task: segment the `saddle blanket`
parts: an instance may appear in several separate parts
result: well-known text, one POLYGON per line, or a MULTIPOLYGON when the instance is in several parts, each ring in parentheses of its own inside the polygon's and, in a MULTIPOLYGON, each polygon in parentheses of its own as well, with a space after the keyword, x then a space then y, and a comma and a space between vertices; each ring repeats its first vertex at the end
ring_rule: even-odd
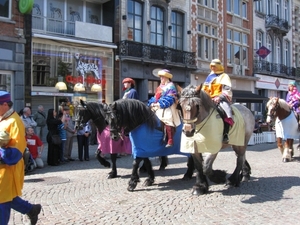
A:
POLYGON ((98 147, 102 152, 104 154, 113 154, 122 153, 131 154, 131 145, 129 137, 126 137, 126 136, 122 134, 122 140, 121 138, 117 141, 112 140, 110 137, 110 131, 108 125, 103 131, 101 134, 98 131, 97 134, 97 139, 99 144, 98 147))
MULTIPOLYGON (((183 133, 181 137, 181 152, 193 154, 197 152, 199 153, 203 153, 205 152, 215 154, 221 150, 223 143, 222 144, 223 137, 223 130, 224 126, 223 121, 217 111, 212 109, 211 116, 209 116, 196 126, 196 132, 193 137, 188 137, 183 133)), ((244 146, 245 144, 245 123, 243 118, 240 112, 232 105, 232 109, 234 113, 233 118, 235 122, 233 126, 229 131, 229 145, 244 146)))
POLYGON ((165 146, 167 143, 163 141, 164 133, 161 131, 156 129, 152 130, 145 124, 143 124, 130 132, 129 136, 131 141, 132 147, 132 154, 133 158, 139 157, 144 158, 160 156, 165 156, 173 154, 183 154, 180 151, 180 144, 182 129, 182 123, 176 129, 176 133, 174 134, 173 141, 174 142, 172 147, 166 148, 165 146))
POLYGON ((299 139, 298 126, 297 120, 293 112, 288 117, 282 120, 280 120, 277 118, 276 117, 275 125, 275 129, 276 137, 278 138, 282 138, 283 140, 292 139, 299 139))

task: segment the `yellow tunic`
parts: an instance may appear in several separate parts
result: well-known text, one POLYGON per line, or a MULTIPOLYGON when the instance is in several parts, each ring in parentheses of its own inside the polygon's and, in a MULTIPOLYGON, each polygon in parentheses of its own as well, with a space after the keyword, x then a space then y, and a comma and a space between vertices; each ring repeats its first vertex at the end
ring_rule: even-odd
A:
MULTIPOLYGON (((22 157, 17 164, 11 166, 4 164, 0 164, 0 203, 9 202, 14 198, 22 195, 22 190, 24 182, 24 162, 22 157)), ((11 147, 15 147, 23 154, 26 147, 25 128, 23 123, 18 114, 15 111, 12 115, 7 118, 0 121, 0 130, 6 130, 9 134, 11 139, 7 146, 11 147)))
POLYGON ((208 83, 205 82, 202 89, 208 94, 209 94, 211 98, 218 96, 223 93, 224 95, 228 97, 231 102, 232 97, 232 93, 231 89, 229 90, 223 90, 223 85, 225 85, 229 87, 231 87, 231 82, 230 77, 225 73, 223 73, 217 76, 208 83))

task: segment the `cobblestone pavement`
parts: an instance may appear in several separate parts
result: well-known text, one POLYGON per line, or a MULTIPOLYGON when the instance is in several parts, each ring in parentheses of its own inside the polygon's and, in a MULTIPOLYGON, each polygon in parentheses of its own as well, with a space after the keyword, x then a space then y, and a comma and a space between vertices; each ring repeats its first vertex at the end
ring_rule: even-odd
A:
MULTIPOLYGON (((90 161, 81 162, 77 160, 56 167, 46 166, 42 169, 38 169, 25 177, 23 193, 23 198, 33 203, 42 203, 42 210, 37 224, 51 225, 58 224, 86 224, 90 225, 95 224, 135 224, 177 224, 233 224, 299 224, 300 192, 300 181, 299 177, 300 167, 300 160, 299 153, 296 149, 293 162, 287 163, 282 163, 280 154, 274 143, 248 146, 247 158, 252 168, 252 176, 250 181, 237 188, 211 184, 208 194, 201 196, 192 196, 191 191, 195 178, 189 181, 181 181, 186 169, 186 157, 179 155, 170 156, 168 166, 165 171, 159 171, 159 161, 155 158, 151 159, 156 175, 155 184, 150 187, 143 187, 142 184, 145 179, 146 175, 141 173, 141 181, 134 192, 127 192, 127 185, 131 172, 132 158, 128 156, 118 159, 118 178, 110 180, 106 178, 110 169, 102 167, 94 156, 97 145, 90 146, 90 161)), ((225 149, 220 152, 214 164, 214 169, 223 169, 232 174, 235 165, 235 153, 229 149, 225 149)), ((26 224, 28 218, 13 210, 9 224, 26 224)), ((77 155, 77 145, 75 141, 73 152, 75 158, 77 155)), ((42 155, 46 163, 47 148, 42 155)))

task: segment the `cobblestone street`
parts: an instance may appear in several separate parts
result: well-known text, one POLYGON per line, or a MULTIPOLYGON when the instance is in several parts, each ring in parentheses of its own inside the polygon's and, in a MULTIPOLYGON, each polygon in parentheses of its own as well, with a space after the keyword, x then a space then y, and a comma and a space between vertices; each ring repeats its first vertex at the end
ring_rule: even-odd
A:
MULTIPOLYGON (((33 203, 42 203, 42 211, 39 217, 38 224, 50 225, 57 224, 155 224, 237 224, 299 224, 300 192, 300 181, 299 177, 300 165, 299 153, 296 149, 293 162, 287 163, 282 163, 279 151, 274 143, 248 146, 247 159, 252 168, 252 176, 250 182, 241 184, 240 188, 232 188, 222 185, 211 184, 208 194, 201 196, 192 196, 191 191, 196 177, 189 181, 181 181, 186 169, 186 157, 179 155, 170 156, 168 166, 165 171, 159 171, 159 160, 155 158, 151 159, 156 175, 155 184, 150 187, 142 187, 146 174, 141 174, 141 181, 134 192, 127 192, 127 184, 130 177, 132 161, 131 155, 117 159, 118 175, 117 179, 106 179, 109 169, 101 166, 94 156, 97 145, 90 146, 90 161, 79 162, 78 160, 54 167, 46 165, 44 169, 38 169, 25 176, 25 182, 23 192, 23 198, 33 203)), ((232 149, 225 149, 220 152, 214 164, 214 169, 222 169, 232 174, 235 164, 236 158, 232 149)), ((26 216, 12 210, 10 225, 24 224, 28 221, 26 216)), ((77 157, 77 143, 74 143, 73 157, 77 157)), ((44 162, 46 162, 47 147, 43 154, 44 162)))

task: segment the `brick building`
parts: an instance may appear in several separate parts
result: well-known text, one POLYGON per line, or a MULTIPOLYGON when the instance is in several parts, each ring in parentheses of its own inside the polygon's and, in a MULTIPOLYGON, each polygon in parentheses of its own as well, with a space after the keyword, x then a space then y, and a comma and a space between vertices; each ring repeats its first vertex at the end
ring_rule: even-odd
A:
POLYGON ((5 90, 11 93, 11 96, 14 103, 14 109, 18 111, 24 107, 24 86, 25 82, 24 77, 24 65, 25 43, 23 28, 24 28, 24 19, 23 15, 19 12, 18 7, 18 1, 7 0, 5 5, 1 5, 0 12, 0 89, 5 90))

